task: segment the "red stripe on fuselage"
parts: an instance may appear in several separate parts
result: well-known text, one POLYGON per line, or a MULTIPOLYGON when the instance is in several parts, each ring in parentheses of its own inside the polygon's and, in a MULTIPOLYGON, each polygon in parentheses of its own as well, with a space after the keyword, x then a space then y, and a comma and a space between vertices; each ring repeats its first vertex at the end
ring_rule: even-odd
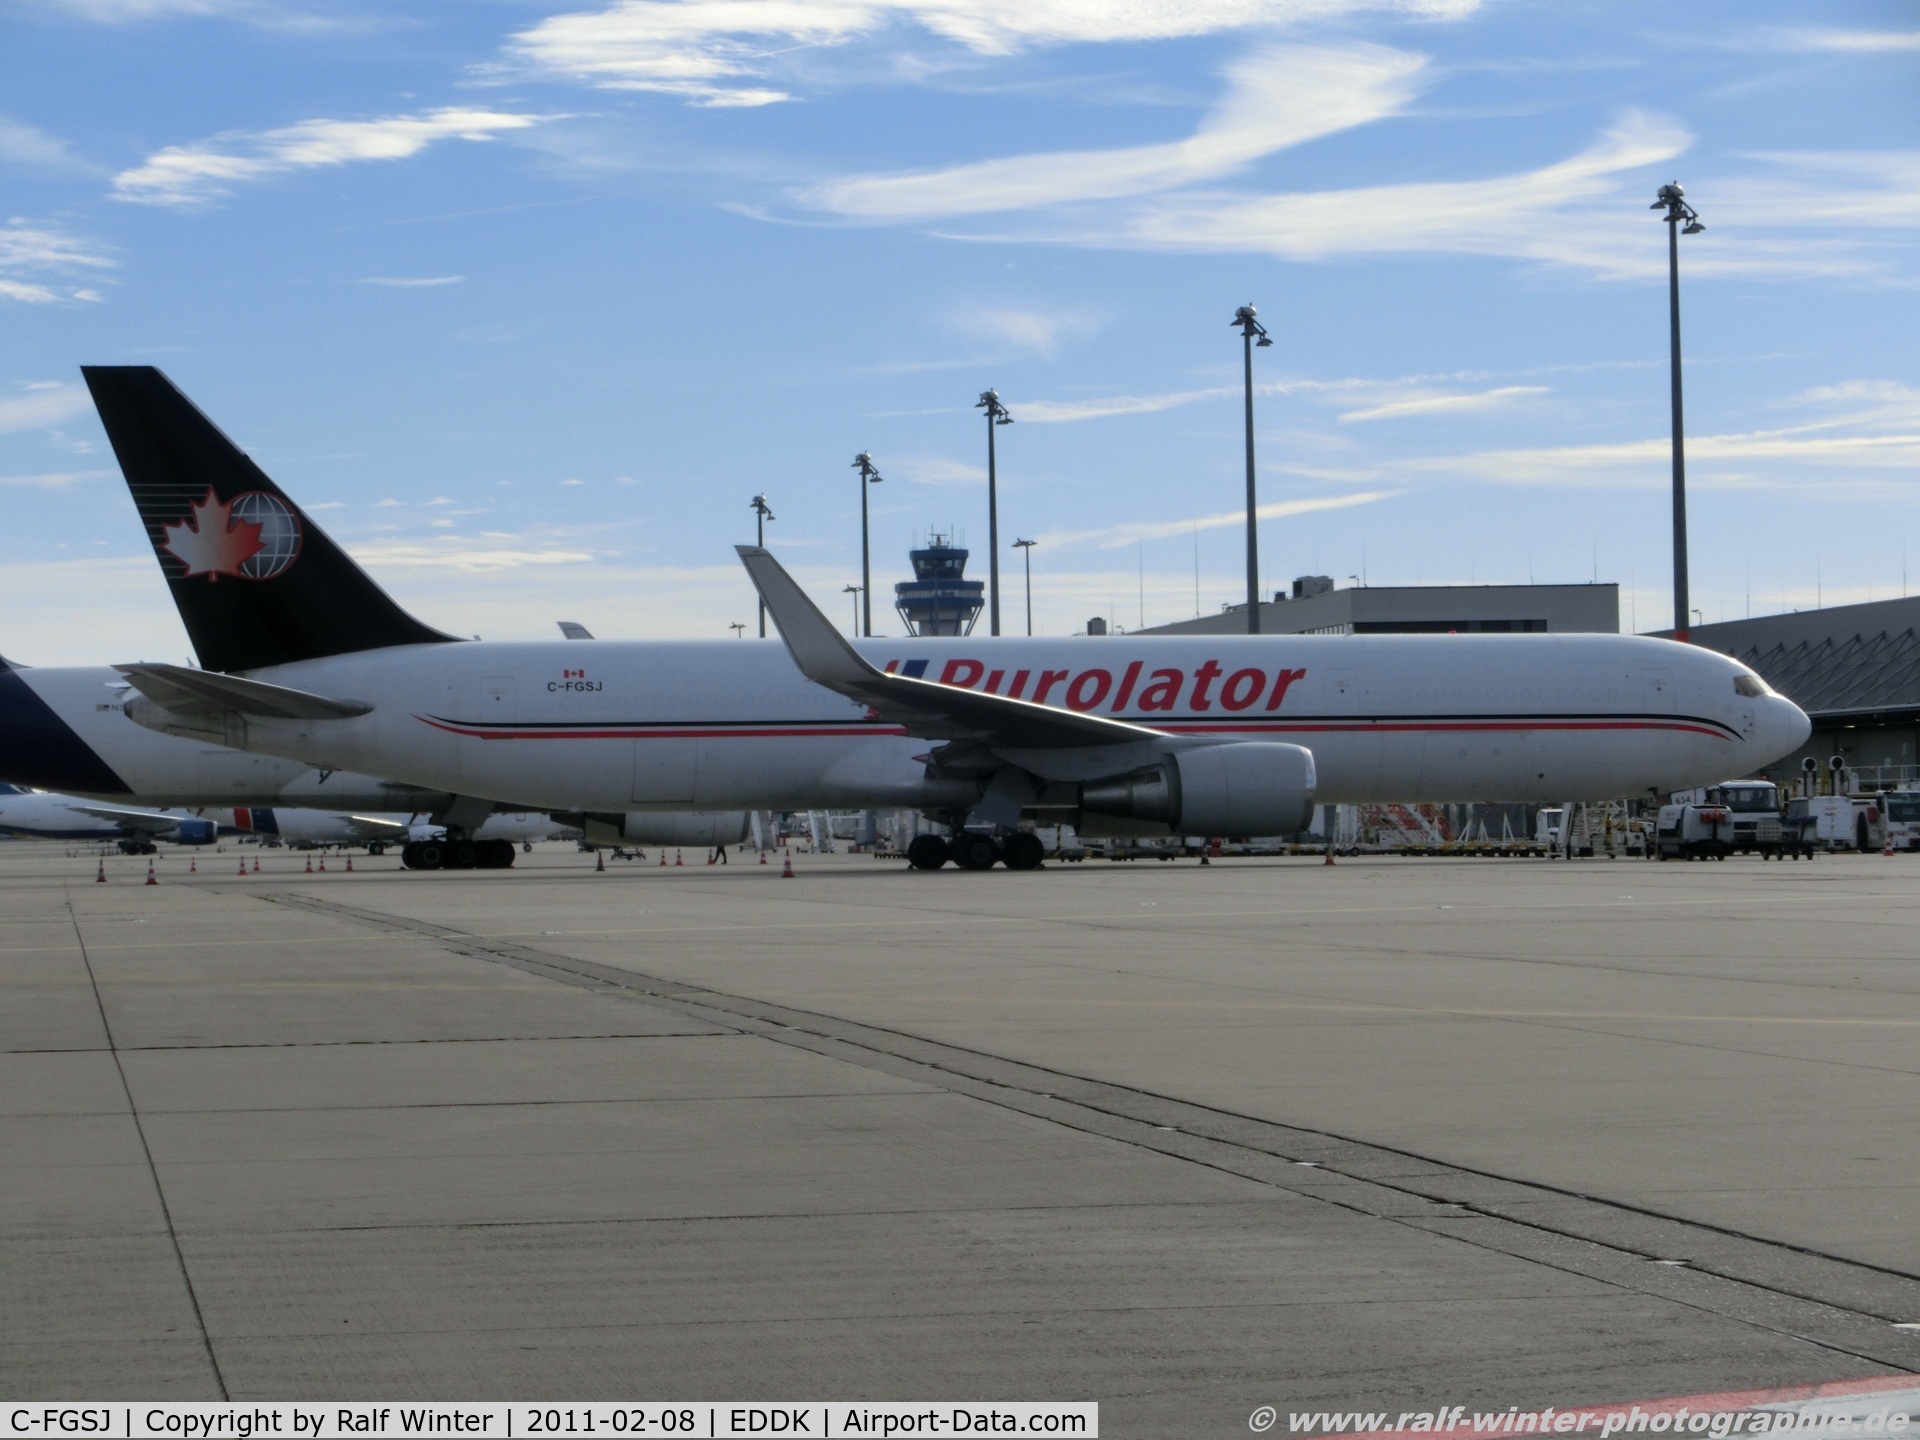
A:
POLYGON ((416 718, 435 728, 468 737, 489 740, 704 738, 775 738, 903 736, 907 733, 903 727, 875 725, 806 727, 694 728, 645 728, 617 727, 598 729, 478 729, 417 714, 416 718))

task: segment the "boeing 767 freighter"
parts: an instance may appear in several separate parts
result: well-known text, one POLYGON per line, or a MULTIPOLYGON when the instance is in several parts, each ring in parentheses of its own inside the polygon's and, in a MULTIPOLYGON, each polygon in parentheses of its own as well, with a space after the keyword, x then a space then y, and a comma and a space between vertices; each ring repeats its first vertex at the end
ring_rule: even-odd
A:
POLYGON ((1067 821, 1092 834, 1284 835, 1302 830, 1314 802, 1592 799, 1657 794, 1750 772, 1795 749, 1810 731, 1806 716, 1746 667, 1718 653, 1652 638, 1598 634, 844 639, 765 549, 739 549, 784 641, 474 642, 438 632, 405 612, 155 368, 97 367, 83 371, 203 670, 156 663, 117 666, 139 692, 126 713, 154 730, 441 791, 588 815, 659 809, 916 808, 949 824, 955 840, 921 847, 915 863, 1032 868, 1042 857, 1030 825, 1067 821))

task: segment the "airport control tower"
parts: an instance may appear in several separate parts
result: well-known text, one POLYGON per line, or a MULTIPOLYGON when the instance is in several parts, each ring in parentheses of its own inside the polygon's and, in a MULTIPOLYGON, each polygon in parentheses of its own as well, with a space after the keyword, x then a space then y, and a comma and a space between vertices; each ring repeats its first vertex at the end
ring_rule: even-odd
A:
POLYGON ((896 608, 907 625, 909 633, 916 636, 958 636, 970 633, 984 605, 984 583, 962 578, 970 551, 952 544, 949 537, 937 532, 930 535, 927 546, 909 551, 916 579, 896 584, 896 608))

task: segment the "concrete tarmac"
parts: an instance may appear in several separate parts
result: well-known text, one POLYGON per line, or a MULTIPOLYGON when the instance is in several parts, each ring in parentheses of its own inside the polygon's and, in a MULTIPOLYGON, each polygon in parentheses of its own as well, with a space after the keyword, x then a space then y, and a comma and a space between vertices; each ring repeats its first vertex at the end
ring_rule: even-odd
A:
POLYGON ((390 857, 307 876, 304 857, 265 851, 262 875, 232 875, 237 855, 165 851, 149 888, 145 860, 95 859, 17 841, 0 846, 0 1386, 6 1398, 1097 1399, 1105 1435, 1243 1435, 1251 1409, 1401 1411, 1556 1406, 1763 1387, 1920 1369, 1920 1313, 1919 858, 1827 857, 1810 863, 1371 859, 1069 864, 1027 874, 913 873, 892 860, 799 855, 790 881, 775 866, 635 865, 544 846, 508 873, 405 874, 390 857))

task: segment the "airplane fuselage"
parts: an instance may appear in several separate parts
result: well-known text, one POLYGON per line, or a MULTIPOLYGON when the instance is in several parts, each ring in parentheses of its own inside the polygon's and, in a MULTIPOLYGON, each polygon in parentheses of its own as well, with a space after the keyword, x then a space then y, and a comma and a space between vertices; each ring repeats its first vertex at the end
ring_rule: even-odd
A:
MULTIPOLYGON (((1312 750, 1321 802, 1593 799, 1662 792, 1751 772, 1793 750, 1808 724, 1797 706, 1756 686, 1747 668, 1715 652, 1645 637, 1588 634, 1470 636, 1124 636, 1099 639, 889 639, 857 642, 875 667, 1130 722, 1188 739, 1285 741, 1312 750)), ((430 790, 489 795, 529 808, 572 810, 965 806, 976 783, 928 768, 926 757, 939 746, 804 678, 778 641, 629 642, 605 641, 404 645, 250 671, 252 678, 374 707, 355 719, 277 720, 250 717, 227 734, 227 743, 315 766, 382 774, 430 790)))

